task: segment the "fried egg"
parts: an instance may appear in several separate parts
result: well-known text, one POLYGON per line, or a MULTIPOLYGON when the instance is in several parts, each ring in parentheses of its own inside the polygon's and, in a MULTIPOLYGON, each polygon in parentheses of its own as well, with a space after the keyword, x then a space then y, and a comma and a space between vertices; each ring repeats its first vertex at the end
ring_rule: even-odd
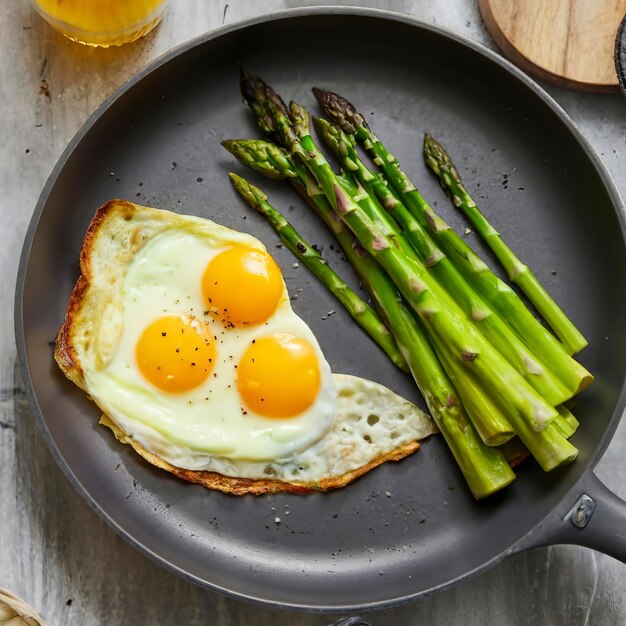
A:
POLYGON ((192 473, 213 473, 227 477, 314 485, 383 461, 395 451, 433 432, 432 421, 414 406, 378 384, 349 376, 334 377, 311 329, 293 312, 280 269, 259 240, 208 220, 135 205, 124 201, 112 201, 98 211, 87 233, 81 254, 81 274, 69 303, 65 323, 57 339, 55 357, 67 376, 82 387, 105 413, 104 423, 114 428, 117 436, 165 465, 192 473))
MULTIPOLYGON (((319 440, 332 426, 336 391, 329 367, 311 330, 292 310, 280 270, 257 239, 204 220, 190 218, 153 236, 137 253, 127 268, 120 294, 122 307, 111 315, 122 323, 120 329, 104 328, 104 342, 108 344, 110 335, 119 336, 115 350, 103 369, 90 362, 84 373, 92 397, 124 430, 144 442, 140 425, 149 426, 177 447, 191 450, 187 458, 178 457, 187 469, 201 469, 194 456, 208 453, 236 459, 265 460, 280 458, 300 452, 319 440)), ((94 359, 102 351, 96 343, 91 355, 94 359)))

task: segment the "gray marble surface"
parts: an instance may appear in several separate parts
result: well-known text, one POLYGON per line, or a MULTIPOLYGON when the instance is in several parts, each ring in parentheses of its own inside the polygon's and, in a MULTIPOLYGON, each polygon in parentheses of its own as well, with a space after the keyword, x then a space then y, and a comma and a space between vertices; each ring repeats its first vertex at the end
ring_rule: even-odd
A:
MULTIPOLYGON (((90 626, 127 624, 232 626, 242 624, 315 626, 332 621, 328 616, 286 613, 249 606, 202 590, 159 568, 117 537, 73 491, 53 461, 33 422, 18 372, 13 331, 13 297, 18 260, 26 228, 44 182, 63 148, 97 105, 143 65, 174 46, 217 26, 259 13, 325 2, 278 0, 226 2, 222 0, 173 0, 162 25, 143 41, 116 50, 91 50, 64 40, 35 15, 27 0, 5 0, 0 11, 0 269, 0 502, 0 584, 28 600, 54 626, 70 625, 90 626), (39 88, 43 79, 50 86, 48 95, 39 88)), ((374 625, 460 624, 469 625, 626 625, 626 566, 610 558, 583 548, 559 546, 539 550, 513 558, 458 587, 404 607, 369 615, 374 625)), ((626 102, 620 97, 583 94, 548 87, 601 156, 623 194, 626 190, 626 102)), ((473 0, 375 0, 334 4, 372 6, 407 13, 452 29, 494 48, 473 0)), ((626 497, 626 424, 621 427, 596 472, 620 496, 626 497)))

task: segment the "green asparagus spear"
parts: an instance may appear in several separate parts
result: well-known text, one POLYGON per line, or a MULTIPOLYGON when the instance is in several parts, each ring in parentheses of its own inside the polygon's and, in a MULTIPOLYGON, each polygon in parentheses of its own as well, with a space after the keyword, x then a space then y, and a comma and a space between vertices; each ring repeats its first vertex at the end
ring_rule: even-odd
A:
POLYGON ((432 292, 430 278, 421 264, 402 255, 376 224, 364 214, 358 205, 340 185, 332 169, 310 135, 306 135, 300 140, 294 128, 291 116, 298 117, 299 109, 293 102, 290 106, 291 113, 277 94, 258 78, 247 75, 242 83, 243 97, 250 103, 258 118, 262 116, 263 120, 260 124, 279 134, 282 142, 290 152, 300 158, 317 180, 334 209, 354 233, 362 246, 376 258, 387 272, 403 295, 419 316, 428 332, 438 338, 452 353, 452 357, 475 374, 484 386, 492 389, 495 400, 518 423, 526 421, 529 428, 535 431, 544 429, 557 413, 463 316, 446 306, 432 292))
MULTIPOLYGON (((474 496, 478 499, 486 497, 508 485, 515 477, 500 451, 486 447, 479 438, 467 418, 454 390, 442 369, 427 341, 416 325, 416 321, 407 309, 400 303, 399 314, 388 321, 409 364, 412 373, 422 392, 433 417, 453 453, 474 496)), ((263 199, 264 208, 277 224, 288 224, 286 218, 270 206, 263 199)), ((293 249, 294 253, 304 261, 303 249, 296 244, 293 249)), ((258 198, 265 198, 263 193, 255 190, 250 201, 256 203, 258 198)), ((391 300, 381 299, 387 304, 398 299, 395 296, 395 288, 392 287, 391 300)), ((233 183, 238 184, 242 179, 235 177, 233 183)), ((241 189, 244 193, 248 192, 244 185, 241 189)), ((301 240, 306 250, 309 246, 301 240)), ((374 293, 381 295, 377 289, 374 293)))
POLYGON ((409 371, 406 362, 389 330, 376 312, 351 289, 349 285, 334 272, 322 258, 297 232, 282 215, 269 204, 265 193, 234 173, 230 173, 230 178, 235 188, 248 204, 267 219, 276 231, 281 240, 328 289, 341 303, 353 318, 383 350, 394 364, 405 371, 409 371))
POLYGON ((592 382, 593 377, 587 370, 568 355, 559 341, 537 321, 514 291, 494 274, 461 237, 439 216, 434 212, 399 166, 397 159, 390 153, 369 128, 362 115, 347 100, 335 94, 314 88, 315 94, 325 112, 347 133, 356 135, 402 200, 405 205, 417 220, 428 232, 465 278, 502 318, 507 320, 512 329, 564 384, 568 388, 580 392, 592 382))
MULTIPOLYGON (((493 345, 541 395, 554 405, 560 404, 570 398, 577 389, 567 389, 509 327, 469 285, 448 258, 438 247, 393 192, 383 182, 379 195, 383 195, 386 206, 413 246, 419 257, 441 287, 445 289, 465 314, 493 345)), ((314 117, 314 124, 319 135, 323 136, 346 170, 351 169, 366 188, 371 187, 371 193, 375 193, 374 182, 377 178, 360 159, 349 139, 340 128, 321 119, 314 117)), ((371 218, 380 222, 387 214, 382 208, 371 218)), ((438 290, 437 295, 444 296, 438 290)))
POLYGON ((515 434, 513 427, 499 408, 487 393, 473 381, 471 376, 460 367, 451 357, 447 349, 434 339, 438 355, 466 411, 483 442, 489 446, 499 446, 511 439, 515 434))
POLYGON ((439 143, 427 133, 424 137, 424 155, 427 164, 439 179, 442 186, 451 198, 455 206, 461 210, 494 253, 507 273, 511 281, 520 287, 560 339, 569 354, 574 354, 587 346, 588 342, 536 278, 528 266, 522 263, 480 211, 462 183, 459 173, 447 153, 439 143))

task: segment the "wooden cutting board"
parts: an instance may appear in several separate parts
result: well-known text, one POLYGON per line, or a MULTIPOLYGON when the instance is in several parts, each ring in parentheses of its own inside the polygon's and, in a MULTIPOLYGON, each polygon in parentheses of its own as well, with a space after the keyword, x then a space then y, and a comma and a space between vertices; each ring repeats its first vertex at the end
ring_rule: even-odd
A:
POLYGON ((483 19, 493 38, 506 56, 524 70, 540 78, 559 85, 577 90, 601 92, 613 92, 619 88, 613 56, 617 29, 626 12, 626 0, 477 0, 483 19))

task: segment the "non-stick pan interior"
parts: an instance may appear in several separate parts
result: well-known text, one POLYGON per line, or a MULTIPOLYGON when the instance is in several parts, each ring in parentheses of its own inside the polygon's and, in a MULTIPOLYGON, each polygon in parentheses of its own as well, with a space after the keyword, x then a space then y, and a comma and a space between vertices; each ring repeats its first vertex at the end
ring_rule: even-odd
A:
MULTIPOLYGON (((615 410, 625 364, 626 260, 623 232, 608 185, 567 121, 524 80, 474 48, 429 27, 344 11, 328 15, 304 13, 235 30, 185 49, 136 81, 94 122, 52 180, 22 276, 25 352, 44 431, 62 466, 93 506, 131 541, 164 564, 199 583, 261 601, 319 608, 392 602, 438 587, 497 558, 549 512, 586 468, 601 444, 615 410), (259 237, 277 257, 290 290, 303 289, 292 305, 314 331, 334 371, 354 374, 378 381, 424 406, 412 380, 395 369, 303 267, 295 268, 289 251, 275 247, 277 238, 261 218, 242 205, 228 182, 227 171, 245 171, 218 145, 221 140, 259 135, 238 93, 239 64, 269 81, 287 99, 294 98, 319 114, 310 90, 315 85, 344 94, 359 108, 439 211, 461 232, 466 227, 423 164, 421 150, 422 132, 430 131, 449 149, 482 209, 591 340, 580 359, 597 377, 595 384, 580 397, 575 411, 582 425, 573 439, 581 454, 573 466, 545 475, 530 461, 521 469, 519 479, 504 493, 485 502, 474 503, 441 438, 433 436, 414 457, 378 469, 347 488, 326 494, 234 498, 187 484, 149 466, 98 424, 97 408, 55 368, 50 344, 62 322, 67 299, 78 272, 77 257, 84 232, 97 206, 114 197, 209 218, 259 237)), ((344 276, 355 279, 323 227, 285 183, 270 183, 246 171, 344 276)), ((486 258, 490 258, 472 233, 466 238, 486 258)))

